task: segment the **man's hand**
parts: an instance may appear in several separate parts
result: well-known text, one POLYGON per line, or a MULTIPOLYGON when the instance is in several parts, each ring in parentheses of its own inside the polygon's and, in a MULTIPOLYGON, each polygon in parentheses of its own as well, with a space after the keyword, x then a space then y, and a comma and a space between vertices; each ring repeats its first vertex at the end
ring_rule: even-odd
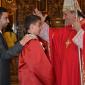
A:
POLYGON ((36 39, 38 38, 34 35, 30 34, 26 34, 23 38, 24 39, 20 40, 20 44, 23 46, 32 39, 36 39))
POLYGON ((35 9, 34 10, 33 14, 39 16, 40 17, 42 22, 44 22, 47 16, 48 15, 43 16, 43 15, 37 8, 35 9))
POLYGON ((81 29, 81 25, 80 22, 76 21, 73 23, 73 27, 77 32, 81 29))

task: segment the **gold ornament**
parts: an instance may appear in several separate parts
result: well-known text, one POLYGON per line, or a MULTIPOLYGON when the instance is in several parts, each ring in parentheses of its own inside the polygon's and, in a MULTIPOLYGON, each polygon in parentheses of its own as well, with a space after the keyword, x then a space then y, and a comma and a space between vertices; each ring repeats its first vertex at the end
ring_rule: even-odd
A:
POLYGON ((13 1, 14 0, 6 0, 7 3, 11 4, 13 1))
POLYGON ((71 41, 69 39, 65 42, 66 45, 66 49, 71 43, 71 41))

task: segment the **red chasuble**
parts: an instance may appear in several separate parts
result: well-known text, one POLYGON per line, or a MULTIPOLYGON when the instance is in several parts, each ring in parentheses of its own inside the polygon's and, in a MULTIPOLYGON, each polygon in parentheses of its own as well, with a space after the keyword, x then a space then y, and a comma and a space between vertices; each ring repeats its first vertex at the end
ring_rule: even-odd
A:
POLYGON ((18 85, 54 85, 53 82, 53 81, 52 66, 44 51, 42 46, 39 41, 40 40, 32 40, 26 44, 23 48, 21 53, 19 57, 19 82, 20 84, 18 85))
POLYGON ((53 32, 51 28, 49 34, 50 35, 51 35, 50 37, 51 51, 53 63, 55 73, 56 77, 56 84, 54 85, 81 85, 80 82, 81 78, 80 80, 80 70, 79 59, 78 50, 78 46, 74 44, 72 40, 75 35, 76 35, 76 31, 72 30, 72 27, 71 26, 67 26, 67 27, 59 29, 58 29, 53 32))

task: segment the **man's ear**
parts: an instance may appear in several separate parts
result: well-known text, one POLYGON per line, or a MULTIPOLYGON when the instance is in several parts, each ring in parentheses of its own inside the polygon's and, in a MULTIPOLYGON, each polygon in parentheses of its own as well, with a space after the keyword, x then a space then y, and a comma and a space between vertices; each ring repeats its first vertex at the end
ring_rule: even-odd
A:
POLYGON ((34 25, 32 24, 29 26, 30 28, 31 31, 34 27, 34 25))
POLYGON ((1 24, 1 19, 0 22, 1 24))

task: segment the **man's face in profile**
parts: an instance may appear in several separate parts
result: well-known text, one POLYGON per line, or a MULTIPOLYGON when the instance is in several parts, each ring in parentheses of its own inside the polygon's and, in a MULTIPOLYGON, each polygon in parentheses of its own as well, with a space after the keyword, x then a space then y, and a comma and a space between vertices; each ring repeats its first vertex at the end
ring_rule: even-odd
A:
POLYGON ((3 28, 4 28, 8 25, 9 21, 8 16, 8 12, 3 12, 1 15, 0 20, 0 24, 2 27, 3 28))
POLYGON ((74 11, 70 11, 68 10, 63 13, 64 16, 63 17, 66 21, 68 24, 72 24, 76 19, 76 12, 74 11))

